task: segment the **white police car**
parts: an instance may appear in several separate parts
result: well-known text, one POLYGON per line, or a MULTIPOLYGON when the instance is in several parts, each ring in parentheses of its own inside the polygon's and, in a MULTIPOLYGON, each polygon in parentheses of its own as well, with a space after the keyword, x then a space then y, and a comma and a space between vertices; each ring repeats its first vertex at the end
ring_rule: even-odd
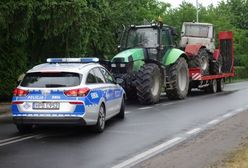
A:
POLYGON ((124 118, 125 102, 125 93, 122 87, 116 84, 112 76, 104 67, 97 63, 99 58, 48 58, 47 63, 36 66, 27 72, 17 88, 13 91, 12 110, 13 120, 20 132, 26 132, 30 131, 33 125, 46 124, 65 124, 88 125, 92 125, 96 132, 102 132, 105 127, 105 121, 116 115, 120 118, 124 118))

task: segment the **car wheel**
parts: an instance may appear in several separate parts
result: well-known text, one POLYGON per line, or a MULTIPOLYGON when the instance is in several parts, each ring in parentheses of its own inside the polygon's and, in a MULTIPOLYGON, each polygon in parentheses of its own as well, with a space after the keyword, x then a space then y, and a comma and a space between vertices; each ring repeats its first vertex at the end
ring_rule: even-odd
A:
POLYGON ((102 103, 99 109, 98 118, 96 125, 93 127, 93 131, 97 133, 102 133, 104 131, 105 127, 105 123, 106 115, 105 108, 103 104, 102 103))
POLYGON ((125 100, 123 96, 122 101, 120 111, 117 115, 118 118, 123 119, 125 118, 125 100))

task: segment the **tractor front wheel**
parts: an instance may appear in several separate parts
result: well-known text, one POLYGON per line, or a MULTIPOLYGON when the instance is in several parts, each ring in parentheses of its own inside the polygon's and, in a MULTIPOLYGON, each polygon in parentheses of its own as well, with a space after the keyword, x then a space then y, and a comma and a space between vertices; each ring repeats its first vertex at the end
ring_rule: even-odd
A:
POLYGON ((161 82, 162 84, 160 69, 157 64, 151 63, 146 63, 148 64, 144 64, 138 72, 136 76, 137 76, 136 83, 137 97, 140 103, 143 104, 154 104, 158 102, 160 98, 161 90, 161 82))
POLYGON ((173 100, 178 99, 183 99, 187 96, 189 85, 189 80, 188 65, 185 59, 186 58, 181 57, 172 65, 170 66, 168 70, 169 74, 168 81, 170 84, 170 88, 168 88, 166 89, 166 93, 169 99, 173 100))

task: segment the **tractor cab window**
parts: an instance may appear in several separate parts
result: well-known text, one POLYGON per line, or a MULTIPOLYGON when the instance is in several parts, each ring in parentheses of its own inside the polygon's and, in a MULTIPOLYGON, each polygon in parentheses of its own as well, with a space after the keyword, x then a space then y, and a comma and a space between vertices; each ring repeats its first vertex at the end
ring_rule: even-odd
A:
POLYGON ((169 29, 163 29, 162 32, 162 45, 166 48, 170 46, 172 46, 172 41, 170 31, 169 29))
POLYGON ((154 48, 158 47, 158 30, 151 27, 147 28, 134 28, 129 30, 126 44, 126 48, 133 48, 137 47, 150 48, 154 48))
POLYGON ((202 38, 206 38, 208 37, 209 27, 208 25, 194 25, 188 24, 190 25, 185 25, 185 36, 198 37, 202 38))

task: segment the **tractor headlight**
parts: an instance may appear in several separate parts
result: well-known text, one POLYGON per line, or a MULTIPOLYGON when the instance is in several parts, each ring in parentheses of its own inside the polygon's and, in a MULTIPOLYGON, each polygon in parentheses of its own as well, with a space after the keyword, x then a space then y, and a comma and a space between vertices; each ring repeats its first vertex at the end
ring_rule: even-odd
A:
POLYGON ((121 69, 122 68, 126 67, 126 64, 120 64, 121 69))
POLYGON ((115 68, 116 66, 116 64, 111 64, 111 67, 115 68))

